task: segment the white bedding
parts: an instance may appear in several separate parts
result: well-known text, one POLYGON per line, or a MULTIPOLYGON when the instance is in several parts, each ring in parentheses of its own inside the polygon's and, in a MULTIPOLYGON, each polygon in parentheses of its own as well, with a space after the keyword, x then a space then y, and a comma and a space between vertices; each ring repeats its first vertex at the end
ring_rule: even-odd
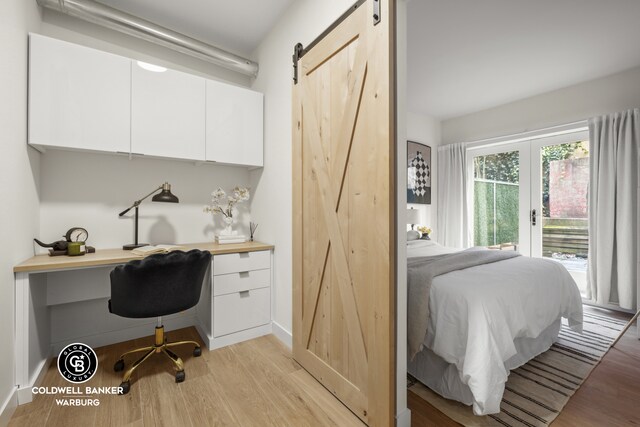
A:
MULTIPOLYGON (((456 271, 435 277, 432 284, 429 303, 430 313, 429 326, 425 332, 424 346, 448 363, 455 365, 460 381, 468 387, 473 396, 473 409, 475 414, 480 415, 499 412, 504 388, 512 363, 505 363, 518 354, 514 340, 521 338, 536 338, 561 317, 567 318, 572 329, 582 331, 582 300, 576 284, 563 266, 553 261, 522 256, 498 262, 456 271)), ((407 243, 407 257, 439 255, 457 250, 439 246, 436 242, 419 240, 407 243)))
MULTIPOLYGON (((474 397, 468 386, 461 381, 456 365, 450 364, 427 348, 423 348, 414 359, 409 361, 407 367, 410 374, 445 398, 459 401, 471 407, 474 403, 474 397)), ((536 338, 517 338, 513 341, 518 353, 505 362, 505 368, 509 370, 517 368, 533 358, 549 349, 556 340, 561 326, 561 320, 559 319, 546 329, 536 338)))

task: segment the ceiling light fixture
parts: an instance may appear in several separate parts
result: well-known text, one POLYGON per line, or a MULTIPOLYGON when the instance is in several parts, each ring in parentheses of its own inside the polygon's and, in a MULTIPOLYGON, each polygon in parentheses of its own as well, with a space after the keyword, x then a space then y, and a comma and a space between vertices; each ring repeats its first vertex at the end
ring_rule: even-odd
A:
POLYGON ((159 73, 167 71, 167 68, 160 66, 140 61, 137 61, 138 66, 148 71, 155 72, 159 73))

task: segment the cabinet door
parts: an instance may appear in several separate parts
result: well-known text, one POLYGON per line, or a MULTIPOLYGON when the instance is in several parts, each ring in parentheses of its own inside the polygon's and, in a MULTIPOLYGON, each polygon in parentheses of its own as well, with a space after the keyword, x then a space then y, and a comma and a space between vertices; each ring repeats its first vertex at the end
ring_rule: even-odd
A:
POLYGON ((253 166, 263 166, 263 94, 243 88, 208 80, 206 84, 207 105, 206 124, 206 160, 223 163, 253 166))
POLYGON ((205 161, 205 79, 200 77, 139 62, 132 61, 132 119, 131 152, 154 156, 205 161))
POLYGON ((122 57, 39 35, 30 34, 29 90, 29 144, 45 146, 113 152, 130 152, 130 98, 131 60, 122 57))

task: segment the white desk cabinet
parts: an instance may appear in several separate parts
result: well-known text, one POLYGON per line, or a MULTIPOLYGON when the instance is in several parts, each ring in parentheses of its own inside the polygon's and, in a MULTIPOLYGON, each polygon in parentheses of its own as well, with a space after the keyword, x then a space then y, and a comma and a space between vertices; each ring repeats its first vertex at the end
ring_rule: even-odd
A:
POLYGON ((206 160, 223 163, 259 167, 263 166, 263 94, 247 89, 230 85, 215 81, 207 80, 206 87, 206 100, 207 104, 206 119, 206 160))
POLYGON ((29 34, 29 143, 36 146, 114 152, 130 152, 130 95, 131 63, 129 59, 70 43, 35 34, 29 34))
POLYGON ((167 69, 163 71, 151 71, 142 67, 138 61, 132 61, 131 108, 131 152, 153 156, 204 161, 205 157, 205 79, 197 76, 167 69))
MULTIPOLYGON (((155 318, 133 319, 116 316, 108 311, 108 300, 110 296, 110 272, 115 266, 141 258, 121 249, 105 249, 79 257, 53 257, 38 255, 14 267, 15 279, 15 339, 16 363, 15 380, 18 387, 18 404, 32 401, 31 388, 40 384, 51 358, 56 356, 63 347, 74 342, 81 342, 94 348, 150 335, 156 322, 155 318)), ((273 246, 257 242, 222 245, 213 243, 185 244, 185 249, 208 250, 213 256, 210 271, 203 284, 199 304, 192 308, 162 318, 169 335, 174 329, 195 326, 209 350, 271 333, 271 291, 273 246)), ((149 336, 147 343, 154 340, 149 336)))
POLYGON ((210 293, 203 294, 197 308, 198 316, 202 318, 198 325, 210 326, 208 331, 201 331, 201 335, 209 337, 209 348, 214 349, 263 335, 271 333, 271 250, 214 255, 211 274, 212 279, 210 293))

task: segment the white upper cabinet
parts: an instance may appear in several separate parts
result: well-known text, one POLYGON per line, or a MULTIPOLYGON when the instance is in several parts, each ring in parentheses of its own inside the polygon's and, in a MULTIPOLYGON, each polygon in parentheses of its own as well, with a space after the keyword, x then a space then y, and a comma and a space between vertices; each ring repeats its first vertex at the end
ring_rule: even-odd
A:
POLYGON ((200 77, 132 60, 131 109, 131 152, 154 156, 205 161, 205 79, 200 77))
POLYGON ((29 143, 37 146, 116 152, 130 152, 130 103, 131 63, 129 59, 43 36, 30 34, 29 93, 29 143))
POLYGON ((140 154, 157 157, 216 162, 227 164, 254 167, 263 167, 263 94, 251 90, 168 69, 36 34, 30 34, 29 91, 29 143, 38 147, 43 147, 140 154))
POLYGON ((226 84, 216 81, 206 80, 206 160, 228 164, 232 164, 259 167, 263 166, 263 94, 247 89, 226 84))

